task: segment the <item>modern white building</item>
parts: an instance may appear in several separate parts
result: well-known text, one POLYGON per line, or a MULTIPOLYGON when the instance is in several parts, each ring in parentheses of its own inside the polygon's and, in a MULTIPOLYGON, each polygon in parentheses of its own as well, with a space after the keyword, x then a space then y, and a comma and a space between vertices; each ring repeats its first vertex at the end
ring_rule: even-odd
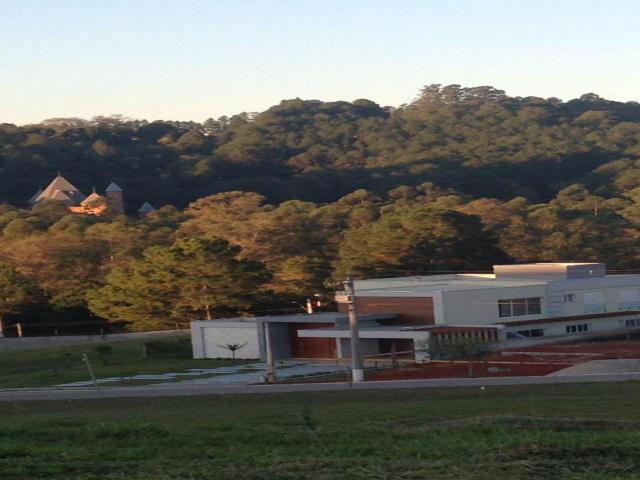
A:
MULTIPOLYGON (((448 340, 472 336, 488 341, 518 344, 524 340, 540 342, 554 341, 567 336, 580 337, 628 332, 640 327, 640 275, 607 275, 605 265, 598 263, 540 263, 523 265, 495 265, 492 274, 456 274, 361 280, 355 282, 356 306, 359 316, 363 352, 372 358, 389 353, 415 350, 418 342, 422 345, 432 337, 448 340)), ((349 331, 346 315, 342 313, 254 318, 256 343, 264 344, 264 322, 287 326, 288 336, 272 336, 272 342, 279 353, 279 357, 348 358, 349 331)), ((217 328, 217 322, 194 322, 195 328, 217 328)), ((207 357, 206 348, 198 348, 194 339, 194 355, 207 357)), ((210 333, 209 337, 216 339, 223 333, 210 333)), ((206 334, 200 334, 201 342, 207 343, 206 334)))
POLYGON ((640 312, 640 275, 607 275, 605 265, 594 263, 543 263, 523 265, 496 265, 493 274, 463 274, 364 280, 355 282, 359 308, 363 312, 394 307, 400 318, 405 317, 424 324, 473 327, 490 326, 504 329, 506 337, 537 337, 579 333, 613 327, 635 326, 633 322, 626 322, 627 317, 637 317, 640 312), (571 326, 586 323, 577 333, 571 326), (543 331, 529 332, 531 325, 539 325, 534 329, 543 331))

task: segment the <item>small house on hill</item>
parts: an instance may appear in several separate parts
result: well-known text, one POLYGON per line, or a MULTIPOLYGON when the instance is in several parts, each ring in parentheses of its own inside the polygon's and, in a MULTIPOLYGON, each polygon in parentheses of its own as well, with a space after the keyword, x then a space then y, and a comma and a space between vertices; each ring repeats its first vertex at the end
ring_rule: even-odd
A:
MULTIPOLYGON (((114 182, 109 183, 103 194, 97 193, 95 189, 89 196, 86 196, 70 182, 59 173, 45 189, 40 189, 30 198, 29 203, 32 207, 47 201, 57 201, 63 203, 72 213, 86 215, 103 215, 109 212, 114 212, 117 214, 123 214, 125 210, 124 203, 124 193, 122 188, 114 182)), ((146 202, 138 213, 144 217, 156 209, 146 202)))

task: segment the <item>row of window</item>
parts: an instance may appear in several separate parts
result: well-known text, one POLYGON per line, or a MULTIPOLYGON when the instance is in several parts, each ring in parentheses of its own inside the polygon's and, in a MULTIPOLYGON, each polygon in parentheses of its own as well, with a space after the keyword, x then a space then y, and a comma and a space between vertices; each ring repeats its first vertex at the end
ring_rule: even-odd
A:
MULTIPOLYGON (((544 329, 540 328, 534 329, 520 330, 513 332, 506 332, 506 339, 518 339, 542 337, 544 336, 544 329)), ((589 332, 591 328, 590 324, 586 323, 581 324, 565 325, 565 332, 568 334, 573 334, 589 332)), ((630 328, 640 328, 640 319, 627 319, 625 322, 625 327, 630 328)))
MULTIPOLYGON (((541 314, 541 297, 530 297, 532 298, 504 299, 498 301, 498 310, 500 318, 541 314)), ((600 292, 592 292, 585 294, 585 299, 584 312, 588 314, 599 313, 603 313, 607 311, 607 306, 604 302, 604 295, 600 292)), ((631 295, 632 291, 621 291, 619 296, 621 297, 618 307, 618 311, 631 311, 640 310, 640 300, 631 300, 631 295), (628 295, 622 295, 623 293, 628 295)), ((576 293, 566 293, 563 298, 565 303, 576 303, 576 293)))
POLYGON ((640 301, 629 301, 627 302, 620 302, 618 308, 621 311, 635 311, 640 310, 640 301))
POLYGON ((541 297, 533 297, 531 298, 509 299, 499 300, 498 305, 499 317, 505 317, 520 316, 541 314, 541 297))
POLYGON ((589 324, 576 324, 574 325, 568 325, 564 328, 566 329, 566 333, 570 334, 575 333, 583 333, 589 331, 590 327, 589 324))
MULTIPOLYGON (((621 290, 617 292, 618 296, 618 311, 639 310, 640 308, 640 290, 635 289, 633 290, 621 290)), ((594 313, 605 312, 607 311, 605 298, 603 292, 589 292, 584 294, 585 313, 594 313)), ((563 303, 576 303, 577 298, 575 293, 567 293, 563 295, 563 303)))
POLYGON ((528 338, 533 338, 540 337, 544 336, 544 329, 530 329, 528 330, 521 330, 514 332, 507 332, 506 336, 508 340, 509 339, 528 338))
MULTIPOLYGON (((544 329, 539 328, 535 329, 521 330, 513 332, 507 332, 506 337, 509 339, 535 338, 544 336, 544 329)), ((567 334, 581 333, 588 332, 590 328, 589 324, 577 324, 573 325, 567 325, 565 328, 567 334)), ((638 322, 638 326, 640 326, 640 319, 638 322)))
MULTIPOLYGON (((544 329, 537 328, 533 329, 521 330, 513 332, 507 332, 506 337, 509 339, 525 338, 529 338, 544 337, 544 329)), ((568 325, 564 328, 567 334, 584 333, 590 331, 590 325, 585 323, 586 324, 578 324, 568 325)), ((640 326, 640 320, 638 320, 638 326, 640 326)))

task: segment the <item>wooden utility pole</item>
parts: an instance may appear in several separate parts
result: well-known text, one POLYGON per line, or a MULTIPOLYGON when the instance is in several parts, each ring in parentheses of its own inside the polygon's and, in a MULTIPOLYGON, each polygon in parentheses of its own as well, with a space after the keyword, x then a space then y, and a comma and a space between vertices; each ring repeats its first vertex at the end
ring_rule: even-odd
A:
POLYGON ((360 352, 360 348, 359 329, 355 303, 355 291, 351 276, 344 282, 345 296, 337 298, 340 303, 346 303, 349 317, 350 335, 351 358, 352 372, 352 382, 356 383, 364 381, 364 377, 362 360, 360 352))

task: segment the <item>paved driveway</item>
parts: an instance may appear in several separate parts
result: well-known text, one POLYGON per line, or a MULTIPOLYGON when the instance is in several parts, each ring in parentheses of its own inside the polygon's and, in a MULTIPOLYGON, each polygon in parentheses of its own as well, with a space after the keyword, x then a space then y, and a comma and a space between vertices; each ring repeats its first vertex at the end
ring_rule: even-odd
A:
POLYGON ((640 373, 640 359, 607 359, 603 360, 597 360, 581 363, 549 374, 555 376, 578 375, 610 374, 633 373, 640 373))

